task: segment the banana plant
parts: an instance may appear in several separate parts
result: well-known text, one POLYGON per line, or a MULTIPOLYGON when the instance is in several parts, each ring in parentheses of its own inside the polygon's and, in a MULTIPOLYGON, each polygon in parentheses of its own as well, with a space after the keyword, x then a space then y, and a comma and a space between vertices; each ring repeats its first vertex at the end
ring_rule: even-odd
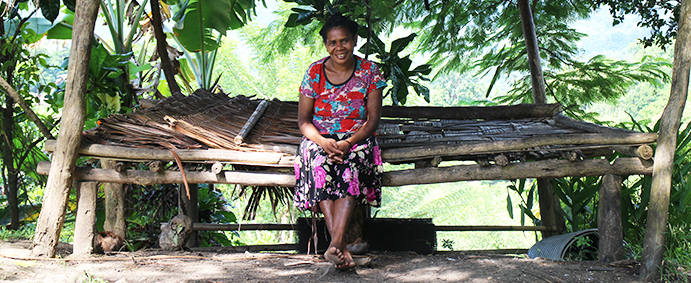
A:
MULTIPOLYGON (((212 79, 214 65, 217 51, 226 32, 230 30, 241 28, 250 20, 252 15, 256 13, 256 7, 255 0, 168 0, 163 2, 168 5, 162 8, 172 16, 173 28, 166 30, 173 35, 177 44, 182 47, 187 61, 193 72, 199 87, 211 90, 213 86, 212 79)), ((261 0, 262 4, 266 5, 265 0, 261 0)))

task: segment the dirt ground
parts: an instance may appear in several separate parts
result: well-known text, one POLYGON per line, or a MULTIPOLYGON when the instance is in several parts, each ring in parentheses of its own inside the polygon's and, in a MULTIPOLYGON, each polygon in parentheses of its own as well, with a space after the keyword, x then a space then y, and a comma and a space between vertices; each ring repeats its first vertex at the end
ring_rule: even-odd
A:
POLYGON ((428 255, 402 252, 390 253, 373 253, 356 258, 362 265, 347 271, 335 270, 331 264, 318 256, 272 253, 225 253, 192 251, 168 252, 160 250, 148 250, 133 252, 122 252, 111 256, 95 255, 90 258, 75 258, 70 256, 72 246, 60 244, 58 248, 59 259, 35 259, 30 256, 30 240, 12 242, 0 241, 0 282, 7 282, 156 282, 391 282, 638 282, 638 263, 629 261, 611 265, 604 265, 597 262, 561 262, 542 259, 529 259, 524 255, 510 255, 471 254, 463 252, 450 252, 428 255))

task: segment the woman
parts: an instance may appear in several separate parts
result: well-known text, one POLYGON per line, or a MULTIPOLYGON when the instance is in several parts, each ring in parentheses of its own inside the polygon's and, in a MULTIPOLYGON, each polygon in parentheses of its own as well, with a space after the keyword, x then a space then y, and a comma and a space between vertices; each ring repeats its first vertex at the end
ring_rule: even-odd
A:
POLYGON ((301 210, 310 210, 323 213, 332 240, 324 256, 339 269, 347 269, 355 265, 343 239, 354 207, 357 202, 379 207, 381 199, 381 181, 382 163, 379 149, 374 134, 379 123, 382 101, 382 90, 386 84, 377 66, 372 62, 359 58, 353 54, 356 43, 358 24, 338 14, 328 19, 320 31, 324 44, 329 56, 315 62, 308 68, 300 88, 298 123, 304 137, 299 147, 295 163, 296 183, 294 204, 301 210))

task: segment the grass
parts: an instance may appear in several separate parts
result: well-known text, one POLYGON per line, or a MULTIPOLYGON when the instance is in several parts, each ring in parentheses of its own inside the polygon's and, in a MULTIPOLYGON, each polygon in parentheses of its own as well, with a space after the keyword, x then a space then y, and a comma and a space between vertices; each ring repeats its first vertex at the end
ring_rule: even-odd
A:
POLYGON ((28 239, 32 239, 35 232, 35 223, 34 222, 30 223, 27 223, 23 225, 20 225, 19 229, 13 230, 8 229, 4 226, 0 226, 0 240, 7 241, 11 241, 28 239))
POLYGON ((691 224, 682 224, 675 226, 668 226, 669 232, 666 239, 664 259, 662 271, 663 280, 666 282, 689 282, 691 279, 691 224))

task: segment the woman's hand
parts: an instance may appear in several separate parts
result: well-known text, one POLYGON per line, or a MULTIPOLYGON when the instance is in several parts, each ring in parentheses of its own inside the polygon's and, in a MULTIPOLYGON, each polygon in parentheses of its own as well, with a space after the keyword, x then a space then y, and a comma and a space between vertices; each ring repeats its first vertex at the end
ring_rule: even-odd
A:
POLYGON ((342 163, 342 158, 338 159, 336 157, 342 156, 343 152, 340 147, 338 142, 334 139, 330 138, 323 138, 320 143, 317 144, 322 147, 325 150, 332 162, 335 162, 339 164, 342 163))
POLYGON ((336 142, 337 147, 340 154, 336 154, 336 152, 333 153, 335 154, 329 154, 329 157, 331 161, 336 163, 338 164, 342 164, 346 158, 346 156, 349 152, 351 148, 352 147, 350 143, 344 140, 341 140, 336 142))

